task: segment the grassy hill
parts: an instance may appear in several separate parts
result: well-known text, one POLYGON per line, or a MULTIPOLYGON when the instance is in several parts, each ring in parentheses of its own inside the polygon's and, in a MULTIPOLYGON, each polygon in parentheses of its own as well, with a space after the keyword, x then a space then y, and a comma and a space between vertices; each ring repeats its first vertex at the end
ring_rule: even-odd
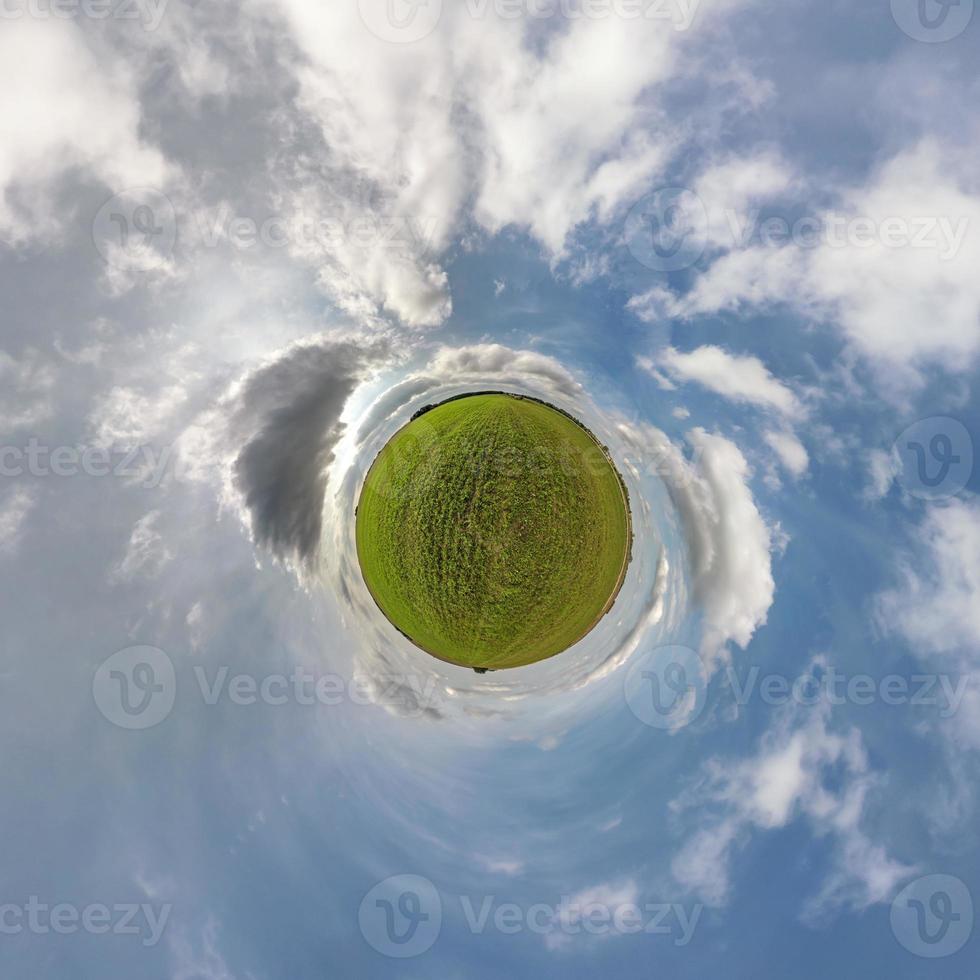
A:
POLYGON ((553 656, 581 639, 611 606, 626 574, 631 540, 630 519, 624 486, 607 455, 590 433, 567 415, 540 402, 503 394, 480 394, 444 403, 426 411, 396 433, 369 470, 358 504, 356 534, 358 555, 365 582, 385 616, 411 640, 434 657, 465 666, 495 669, 517 667, 553 656))

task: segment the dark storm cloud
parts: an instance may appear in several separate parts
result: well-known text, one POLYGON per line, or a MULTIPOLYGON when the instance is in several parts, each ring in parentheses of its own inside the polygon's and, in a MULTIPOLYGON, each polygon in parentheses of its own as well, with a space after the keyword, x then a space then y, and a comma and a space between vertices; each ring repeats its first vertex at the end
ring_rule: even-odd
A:
POLYGON ((345 427, 340 419, 345 403, 359 383, 367 365, 383 357, 387 346, 381 341, 369 347, 348 341, 322 341, 293 347, 282 358, 256 371, 244 382, 232 423, 232 435, 244 439, 233 466, 235 485, 247 509, 255 542, 282 559, 295 559, 306 565, 316 556, 320 540, 327 471, 345 427))

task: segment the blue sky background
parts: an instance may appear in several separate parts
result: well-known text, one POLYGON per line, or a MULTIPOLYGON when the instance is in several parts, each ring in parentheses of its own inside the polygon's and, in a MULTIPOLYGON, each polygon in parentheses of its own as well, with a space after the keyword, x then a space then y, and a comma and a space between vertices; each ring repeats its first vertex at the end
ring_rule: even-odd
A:
POLYGON ((4 791, 0 796, 0 975, 260 980, 264 978, 602 975, 971 978, 980 955, 965 891, 980 901, 977 783, 980 717, 980 474, 968 462, 976 443, 980 338, 977 17, 946 42, 901 27, 918 9, 900 0, 817 4, 703 0, 688 31, 656 21, 506 18, 433 4, 429 33, 409 41, 373 1, 186 4, 173 0, 143 14, 59 19, 26 9, 0 22, 0 588, 0 721, 4 791), (400 639, 369 604, 350 552, 351 493, 383 439, 436 394, 499 386, 529 391, 570 408, 605 438, 628 480, 637 521, 636 555, 622 598, 600 629, 553 664, 484 678, 432 663, 400 639), (590 935, 560 927, 472 930, 461 902, 558 906, 564 896, 608 910, 669 906, 670 933, 590 935), (138 645, 162 650, 175 669, 160 723, 129 729, 105 661, 138 645), (334 704, 206 702, 198 681, 222 670, 258 679, 302 670, 346 685, 334 704), (685 268, 666 273, 640 261, 627 233, 631 213, 673 224, 653 194, 686 187, 703 206, 677 219, 700 247, 685 268), (690 649, 699 696, 658 729, 631 708, 635 677, 671 644, 690 649), (727 228, 757 211, 761 219, 837 215, 871 222, 872 244, 736 243, 727 228), (29 929, 25 909, 32 896, 48 906, 145 906, 166 916, 159 936, 142 935, 29 929), (871 703, 768 704, 758 689, 741 705, 736 687, 756 675, 868 675, 877 687, 871 703), (441 906, 441 930, 416 956, 384 937, 383 911, 365 898, 379 883, 404 874, 424 878, 422 936, 441 906), (898 438, 912 425, 931 420, 966 462, 926 498, 898 438), (29 444, 148 460, 149 471, 42 473, 25 461, 29 444), (890 675, 956 689, 956 704, 885 704, 877 684, 890 675), (921 880, 927 935, 943 930, 936 889, 951 900, 950 940, 916 946, 907 888, 921 880), (228 218, 279 219, 286 242, 235 243, 228 218), (881 244, 887 221, 931 223, 924 247, 881 244), (303 236, 303 221, 341 220, 345 234, 303 236), (942 219, 963 227, 955 249, 937 238, 942 219), (676 908, 695 923, 683 946, 676 908), (140 232, 124 240, 115 212, 140 232))

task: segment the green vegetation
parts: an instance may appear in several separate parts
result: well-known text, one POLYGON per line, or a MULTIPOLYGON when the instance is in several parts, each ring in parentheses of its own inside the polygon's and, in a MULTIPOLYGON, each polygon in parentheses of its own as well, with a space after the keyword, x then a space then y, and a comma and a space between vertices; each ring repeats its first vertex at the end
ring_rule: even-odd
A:
POLYGON ((391 439, 369 470, 358 504, 356 527, 358 557, 367 586, 387 618, 415 644, 439 659, 474 668, 511 668, 543 660, 571 646, 591 630, 612 604, 625 576, 631 544, 631 527, 625 487, 603 448, 585 428, 560 411, 531 399, 489 392, 450 401, 420 413, 391 439))

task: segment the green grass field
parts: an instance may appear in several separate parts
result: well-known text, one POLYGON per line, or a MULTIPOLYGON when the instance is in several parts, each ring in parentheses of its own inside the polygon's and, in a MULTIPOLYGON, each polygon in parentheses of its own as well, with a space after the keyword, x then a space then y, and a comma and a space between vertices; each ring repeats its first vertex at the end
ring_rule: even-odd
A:
POLYGON ((517 667, 552 657, 584 637, 614 602, 630 559, 631 525, 625 490, 605 452, 583 427, 545 404, 506 395, 481 394, 441 404, 402 428, 381 452, 367 475, 357 508, 356 546, 365 582, 385 616, 414 643, 437 658, 464 666, 497 669, 517 667))

